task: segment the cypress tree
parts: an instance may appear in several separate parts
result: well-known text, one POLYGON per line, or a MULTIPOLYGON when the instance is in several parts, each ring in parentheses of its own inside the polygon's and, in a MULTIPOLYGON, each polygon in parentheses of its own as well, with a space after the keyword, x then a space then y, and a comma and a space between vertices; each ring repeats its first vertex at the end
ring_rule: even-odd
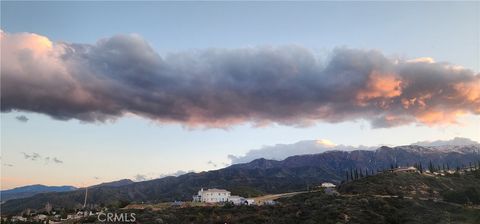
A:
POLYGON ((434 171, 434 167, 431 160, 429 162, 428 168, 431 173, 435 172, 434 171))

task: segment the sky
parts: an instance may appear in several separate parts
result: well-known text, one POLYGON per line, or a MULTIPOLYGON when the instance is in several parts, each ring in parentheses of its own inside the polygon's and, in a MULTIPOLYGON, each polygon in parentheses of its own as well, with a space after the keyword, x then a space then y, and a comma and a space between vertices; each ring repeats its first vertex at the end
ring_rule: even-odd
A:
POLYGON ((8 2, 1 1, 1 21, 2 39, 1 188, 6 189, 27 184, 66 185, 83 186, 125 178, 147 179, 190 171, 198 172, 227 166, 233 157, 243 155, 254 149, 309 140, 322 140, 316 142, 349 146, 401 145, 421 141, 445 140, 460 136, 480 142, 480 42, 480 2, 425 2, 421 3, 369 2, 108 2, 8 2))

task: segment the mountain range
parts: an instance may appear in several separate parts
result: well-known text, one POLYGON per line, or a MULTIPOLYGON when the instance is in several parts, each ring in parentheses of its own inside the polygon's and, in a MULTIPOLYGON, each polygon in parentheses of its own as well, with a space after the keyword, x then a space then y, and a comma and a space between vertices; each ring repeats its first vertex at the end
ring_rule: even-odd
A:
POLYGON ((54 192, 63 192, 76 190, 77 188, 73 186, 47 186, 38 184, 36 185, 31 185, 14 188, 13 189, 0 191, 0 198, 2 202, 13 199, 24 198, 30 197, 37 194, 41 193, 54 192))
MULTIPOLYGON (((464 166, 480 161, 480 145, 474 143, 473 145, 451 146, 424 146, 412 145, 393 147, 383 146, 375 150, 331 151, 318 154, 292 156, 280 161, 263 159, 257 159, 248 163, 236 164, 222 169, 197 173, 189 173, 176 177, 169 177, 117 186, 101 186, 89 189, 87 203, 90 207, 101 206, 119 207, 132 202, 158 202, 180 200, 191 200, 192 195, 201 188, 226 188, 234 194, 248 197, 272 193, 278 193, 303 190, 326 181, 337 183, 345 180, 346 172, 355 169, 372 172, 388 169, 393 166, 407 166, 422 163, 424 168, 430 163, 436 166, 447 166, 453 169, 464 166)), ((27 198, 10 200, 2 205, 2 212, 17 213, 27 208, 40 209, 48 202, 56 208, 72 209, 81 207, 84 199, 84 190, 54 193, 43 193, 27 198)))

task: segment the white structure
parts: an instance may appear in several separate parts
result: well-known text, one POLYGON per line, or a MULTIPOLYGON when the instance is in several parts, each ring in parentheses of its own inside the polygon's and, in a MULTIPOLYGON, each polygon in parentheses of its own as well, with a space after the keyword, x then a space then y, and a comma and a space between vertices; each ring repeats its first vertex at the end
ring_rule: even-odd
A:
POLYGON ((27 220, 27 218, 20 216, 13 216, 11 219, 12 222, 18 222, 16 221, 26 222, 27 220))
POLYGON ((239 205, 244 204, 246 200, 245 199, 245 198, 238 196, 230 196, 228 199, 228 201, 233 203, 235 205, 239 205))
POLYGON ((42 221, 47 219, 49 217, 43 214, 40 214, 36 216, 33 218, 37 221, 42 221))
POLYGON ((328 182, 325 182, 321 184, 321 187, 326 188, 334 188, 337 186, 333 184, 328 182))
POLYGON ((193 196, 193 201, 211 203, 227 202, 229 197, 232 195, 229 191, 222 189, 213 189, 203 190, 203 187, 198 193, 198 195, 193 196))
POLYGON ((401 168, 397 168, 392 170, 392 172, 396 173, 399 172, 409 173, 413 173, 417 172, 417 169, 415 167, 411 166, 412 167, 401 168))

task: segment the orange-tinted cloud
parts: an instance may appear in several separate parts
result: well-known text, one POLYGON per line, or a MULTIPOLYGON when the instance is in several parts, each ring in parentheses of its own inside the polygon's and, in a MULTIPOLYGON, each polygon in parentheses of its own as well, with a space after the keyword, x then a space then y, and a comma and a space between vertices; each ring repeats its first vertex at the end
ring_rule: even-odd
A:
POLYGON ((377 71, 373 71, 368 77, 368 81, 367 81, 365 89, 361 89, 358 93, 357 98, 359 102, 363 104, 368 101, 375 98, 389 98, 396 97, 401 95, 401 86, 402 82, 396 75, 392 74, 383 74, 377 71))

